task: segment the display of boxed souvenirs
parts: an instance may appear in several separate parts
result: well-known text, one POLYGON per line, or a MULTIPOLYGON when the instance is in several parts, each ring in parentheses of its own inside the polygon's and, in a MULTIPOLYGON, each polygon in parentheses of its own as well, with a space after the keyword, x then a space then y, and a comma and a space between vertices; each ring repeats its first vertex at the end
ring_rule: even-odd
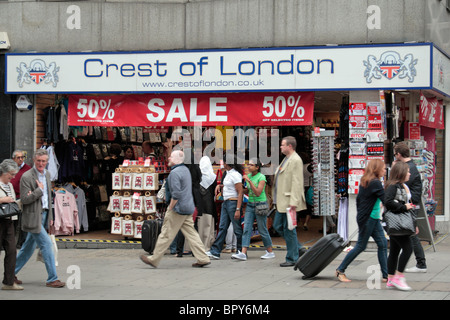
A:
MULTIPOLYGON (((111 176, 113 193, 109 200, 108 211, 113 215, 111 218, 111 234, 121 235, 127 237, 141 238, 143 220, 156 218, 157 212, 157 204, 156 193, 160 186, 159 175, 154 165, 148 162, 138 165, 139 161, 132 161, 120 166, 116 170, 111 176)), ((162 169, 167 170, 164 162, 160 158, 153 159, 162 169)))

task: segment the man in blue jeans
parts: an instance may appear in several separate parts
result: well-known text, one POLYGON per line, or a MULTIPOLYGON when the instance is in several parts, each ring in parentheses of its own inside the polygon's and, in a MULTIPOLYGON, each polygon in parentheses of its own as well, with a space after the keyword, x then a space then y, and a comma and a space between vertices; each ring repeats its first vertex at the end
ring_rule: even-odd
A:
POLYGON ((290 211, 294 212, 304 210, 307 208, 304 194, 303 161, 296 152, 296 139, 290 135, 282 139, 280 149, 285 156, 282 162, 275 171, 273 194, 273 202, 276 206, 277 211, 274 218, 273 227, 285 240, 287 249, 286 261, 280 264, 281 267, 287 267, 294 266, 298 259, 300 254, 304 253, 305 249, 299 243, 297 236, 296 227, 292 230, 288 229, 287 215, 290 211))
MULTIPOLYGON (((46 231, 50 226, 52 203, 50 176, 49 172, 45 169, 49 158, 47 151, 44 149, 38 149, 33 157, 34 167, 23 174, 20 183, 21 201, 23 205, 22 220, 22 230, 28 232, 27 237, 20 250, 17 256, 16 263, 15 274, 17 275, 33 254, 37 245, 41 251, 44 262, 48 275, 46 283, 46 287, 59 288, 64 287, 65 283, 58 280, 51 240, 46 231)), ((21 281, 16 278, 16 283, 21 285, 21 281)))

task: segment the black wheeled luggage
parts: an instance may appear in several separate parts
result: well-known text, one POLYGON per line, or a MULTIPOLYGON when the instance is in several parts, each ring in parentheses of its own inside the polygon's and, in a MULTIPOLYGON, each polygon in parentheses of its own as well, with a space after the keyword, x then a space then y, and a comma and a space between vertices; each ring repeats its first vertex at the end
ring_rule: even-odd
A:
POLYGON ((159 235, 161 231, 163 220, 159 219, 155 219, 153 220, 145 220, 143 225, 142 228, 142 237, 141 241, 142 247, 144 250, 150 254, 152 254, 156 244, 159 235))
POLYGON ((343 250, 348 244, 350 240, 344 241, 343 239, 339 234, 333 233, 335 234, 330 234, 323 237, 318 241, 298 259, 294 266, 294 270, 298 270, 304 274, 303 279, 312 278, 318 274, 334 260, 343 250))

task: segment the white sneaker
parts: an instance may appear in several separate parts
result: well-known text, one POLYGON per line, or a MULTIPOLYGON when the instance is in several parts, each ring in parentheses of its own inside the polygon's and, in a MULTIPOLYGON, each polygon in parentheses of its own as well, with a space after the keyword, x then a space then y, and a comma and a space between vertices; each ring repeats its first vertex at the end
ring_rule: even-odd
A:
POLYGON ((231 255, 231 258, 234 259, 240 260, 242 261, 246 261, 247 259, 247 255, 239 251, 235 254, 231 255))
POLYGON ((261 259, 270 259, 275 258, 275 256, 274 252, 269 252, 267 250, 265 254, 261 256, 261 259))
POLYGON ((221 258, 219 257, 214 255, 209 251, 206 252, 207 255, 209 255, 207 256, 216 260, 218 260, 221 258))
POLYGON ((25 289, 23 287, 18 285, 15 283, 12 284, 14 285, 6 285, 4 284, 1 289, 4 290, 21 290, 25 289))
POLYGON ((427 271, 427 269, 425 268, 419 268, 415 266, 410 268, 405 269, 405 272, 410 273, 426 273, 427 271))

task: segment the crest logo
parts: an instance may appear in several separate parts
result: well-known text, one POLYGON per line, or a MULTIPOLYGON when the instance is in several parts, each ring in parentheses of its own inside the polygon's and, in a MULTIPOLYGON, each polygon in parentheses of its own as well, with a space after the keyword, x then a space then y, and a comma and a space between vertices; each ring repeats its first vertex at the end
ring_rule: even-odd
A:
POLYGON ((45 80, 45 83, 52 83, 53 87, 56 87, 59 80, 58 73, 60 68, 56 66, 56 62, 52 62, 47 66, 43 60, 39 59, 35 59, 31 61, 29 66, 25 65, 27 64, 22 61, 16 69, 18 74, 17 82, 22 89, 24 83, 30 84, 32 80, 35 84, 39 84, 45 80))
POLYGON ((386 51, 381 55, 379 61, 374 55, 369 55, 366 61, 363 61, 365 68, 364 74, 367 83, 371 83, 373 78, 380 79, 384 76, 386 78, 390 80, 397 76, 401 79, 408 78, 408 82, 412 83, 417 73, 415 66, 417 63, 418 59, 414 59, 413 54, 406 54, 402 60, 399 53, 395 51, 386 51))

